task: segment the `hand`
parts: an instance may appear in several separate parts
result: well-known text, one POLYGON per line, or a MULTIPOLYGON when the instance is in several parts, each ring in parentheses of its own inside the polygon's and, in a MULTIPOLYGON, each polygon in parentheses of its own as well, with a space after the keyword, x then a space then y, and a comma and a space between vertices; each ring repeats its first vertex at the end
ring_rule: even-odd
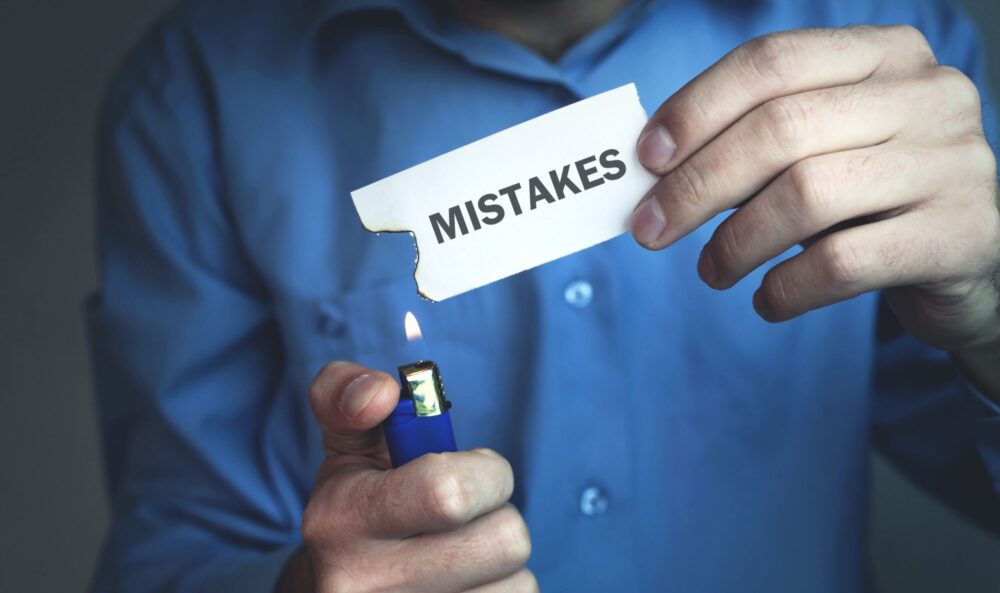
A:
POLYGON ((392 469, 380 425, 398 402, 399 387, 390 376, 342 361, 326 365, 314 380, 309 393, 314 415, 323 428, 326 457, 303 517, 302 530, 306 550, 294 555, 278 584, 279 593, 304 591, 325 593, 408 592, 537 592, 534 576, 523 567, 531 551, 529 532, 517 510, 507 502, 514 486, 510 464, 498 454, 485 448, 462 452, 425 455, 397 469, 392 469))
POLYGON ((737 48, 668 99, 651 118, 638 142, 639 158, 647 168, 663 176, 636 210, 631 229, 637 241, 651 249, 665 248, 724 210, 738 208, 715 231, 697 262, 700 277, 714 289, 728 289, 753 270, 800 242, 805 250, 768 270, 752 301, 756 310, 766 321, 782 321, 867 291, 882 289, 899 320, 916 336, 943 349, 1000 352, 1000 298, 997 281, 1000 268, 1000 219, 997 202, 996 160, 983 136, 980 99, 974 84, 957 69, 938 65, 925 39, 914 27, 898 26, 793 31, 764 36, 737 48))

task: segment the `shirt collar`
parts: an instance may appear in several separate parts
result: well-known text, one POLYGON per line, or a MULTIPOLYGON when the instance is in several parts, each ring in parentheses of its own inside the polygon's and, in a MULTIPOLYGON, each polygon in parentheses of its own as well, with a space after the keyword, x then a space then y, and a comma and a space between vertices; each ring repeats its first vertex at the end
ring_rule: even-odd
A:
MULTIPOLYGON (((353 12, 364 11, 394 10, 403 13, 416 11, 421 12, 433 12, 427 4, 427 0, 306 0, 313 23, 321 23, 339 16, 353 12)), ((756 8, 773 0, 703 0, 708 3, 746 9, 756 8)), ((664 3, 665 0, 639 0, 639 3, 644 3, 648 9, 653 9, 664 3)))
MULTIPOLYGON (((306 0, 309 23, 314 30, 338 18, 361 12, 390 12, 399 15, 412 30, 428 41, 476 66, 500 72, 519 78, 559 84, 580 95, 568 71, 630 31, 649 13, 663 6, 666 0, 635 0, 607 23, 578 41, 555 63, 549 62, 528 49, 497 34, 469 27, 443 16, 431 6, 431 0, 306 0)), ((772 0, 700 0, 705 2, 732 9, 750 10, 772 0)))
POLYGON ((572 87, 565 68, 589 54, 598 46, 607 44, 626 32, 641 16, 664 0, 635 0, 608 23, 581 39, 556 63, 549 62, 528 49, 497 34, 473 28, 441 15, 428 0, 306 0, 309 10, 308 18, 312 27, 320 27, 338 18, 361 12, 390 12, 399 15, 409 27, 426 40, 476 66, 501 72, 519 78, 559 84, 572 87))

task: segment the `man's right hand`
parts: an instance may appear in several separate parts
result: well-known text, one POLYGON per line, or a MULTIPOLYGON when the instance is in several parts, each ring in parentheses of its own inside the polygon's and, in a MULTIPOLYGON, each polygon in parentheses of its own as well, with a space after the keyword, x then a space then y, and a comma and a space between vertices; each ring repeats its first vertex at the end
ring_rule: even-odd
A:
POLYGON ((402 592, 455 593, 538 592, 535 577, 524 566, 532 550, 528 530, 518 511, 507 502, 513 490, 513 475, 509 463, 497 453, 486 449, 425 455, 397 469, 392 469, 380 424, 390 414, 398 401, 399 387, 391 376, 347 362, 327 363, 314 380, 309 393, 313 412, 323 431, 326 456, 303 517, 302 530, 305 546, 290 559, 275 590, 279 593, 335 593, 402 592))

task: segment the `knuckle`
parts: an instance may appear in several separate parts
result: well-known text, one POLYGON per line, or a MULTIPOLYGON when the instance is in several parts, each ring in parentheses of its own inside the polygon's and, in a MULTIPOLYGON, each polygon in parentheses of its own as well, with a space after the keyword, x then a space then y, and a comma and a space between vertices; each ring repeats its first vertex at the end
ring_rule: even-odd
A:
POLYGON ((786 32, 766 34, 751 40, 745 46, 744 60, 750 71, 751 76, 762 79, 767 83, 784 85, 795 71, 798 60, 796 45, 792 34, 786 32))
POLYGON ((505 499, 509 498, 513 491, 514 483, 514 476, 513 469, 509 461, 497 452, 491 449, 474 449, 486 458, 480 466, 483 472, 489 472, 490 475, 500 487, 505 499))
POLYGON ((968 234, 969 247, 968 252, 980 259, 991 262, 995 260, 998 247, 1000 243, 1000 227, 998 214, 995 207, 991 207, 982 215, 974 217, 970 224, 971 228, 968 234))
POLYGON ((364 514, 353 501, 359 499, 355 496, 366 485, 364 480, 321 479, 314 488, 303 511, 300 527, 303 542, 312 549, 338 549, 347 541, 346 534, 355 531, 365 519, 364 514))
POLYGON ((984 138, 980 136, 973 140, 964 144, 961 149, 962 155, 962 162, 967 163, 972 172, 976 173, 978 177, 991 181, 995 180, 997 175, 997 163, 996 156, 992 149, 984 138))
POLYGON ((323 580, 323 591, 330 593, 345 593, 355 590, 356 585, 351 578, 346 575, 343 571, 336 570, 329 573, 323 580))
POLYGON ((830 285, 841 286, 851 286, 857 284, 862 278, 869 266, 870 256, 866 251, 860 248, 852 241, 844 238, 838 234, 832 234, 815 246, 820 250, 819 254, 823 273, 830 285))
POLYGON ((461 525, 468 521, 474 508, 474 500, 467 481, 463 479, 452 463, 443 455, 433 455, 428 458, 430 464, 427 475, 429 481, 427 511, 436 519, 449 525, 461 525))
POLYGON ((327 548, 335 544, 334 536, 339 532, 333 519, 338 514, 330 512, 329 508, 320 501, 320 497, 314 495, 307 505, 303 513, 300 529, 304 544, 311 549, 327 548))
POLYGON ((686 92, 681 90, 668 103, 669 107, 664 113, 664 123, 680 147, 687 144, 691 138, 696 138, 705 126, 724 117, 719 108, 724 106, 717 98, 700 93, 686 92))
POLYGON ((516 575, 515 581, 512 586, 512 591, 519 593, 539 593, 540 591, 539 585, 534 573, 527 569, 521 569, 516 575))
POLYGON ((505 500, 512 496, 515 481, 513 469, 509 461, 505 458, 498 455, 496 459, 496 477, 497 483, 501 484, 502 493, 505 500))
POLYGON ((499 554, 511 565, 520 566, 527 562, 530 557, 532 548, 530 534, 526 523, 514 507, 507 505, 498 511, 500 516, 495 536, 495 541, 499 554))
POLYGON ((325 541, 328 532, 320 520, 314 505, 311 502, 304 510, 300 529, 303 541, 308 547, 316 547, 325 541))
POLYGON ((776 146, 793 151, 805 138, 809 121, 809 109, 804 100, 797 96, 792 95, 774 99, 763 104, 760 108, 764 124, 774 140, 776 146))
POLYGON ((909 50, 910 53, 930 61, 935 61, 933 50, 925 35, 917 28, 911 25, 905 24, 888 26, 887 28, 892 36, 902 41, 909 50))
MULTIPOLYGON (((878 244, 874 251, 873 256, 868 258, 869 263, 877 261, 882 270, 884 281, 890 284, 896 283, 903 276, 903 266, 908 260, 912 261, 912 255, 908 253, 905 244, 893 237, 887 237, 882 243, 878 244)), ((934 251, 935 242, 931 241, 928 248, 930 252, 934 251)), ((866 271, 870 264, 866 264, 866 271)))
POLYGON ((527 571, 527 582, 524 588, 525 593, 540 593, 540 586, 533 572, 527 571))
POLYGON ((977 192, 967 205, 960 206, 961 222, 956 224, 961 230, 957 234, 961 237, 955 243, 954 253, 964 261, 956 264, 955 268, 975 267, 974 262, 995 262, 1000 248, 1000 207, 996 190, 992 189, 988 191, 977 192))
POLYGON ((329 568, 320 581, 321 585, 317 590, 327 593, 364 593, 375 589, 356 578, 351 571, 336 566, 329 568))
POLYGON ((671 184, 675 191, 668 192, 672 199, 678 202, 692 206, 697 206, 703 196, 708 193, 707 180, 699 168, 688 163, 680 167, 670 174, 671 184))
POLYGON ((790 204, 794 210, 793 214, 802 221, 809 221, 822 219, 830 208, 833 194, 833 183, 831 173, 828 166, 819 159, 806 159, 795 164, 787 171, 787 181, 790 187, 790 204))
POLYGON ((981 105, 981 97, 978 88, 972 80, 961 70, 952 66, 943 65, 935 67, 931 79, 946 99, 956 108, 964 111, 973 110, 978 112, 981 105))
MULTIPOLYGON (((983 214, 977 218, 979 231, 981 238, 979 243, 983 251, 982 257, 984 262, 988 262, 989 267, 993 276, 998 275, 996 255, 1000 250, 1000 209, 998 209, 996 194, 992 194, 982 205, 983 214)), ((998 281, 994 277, 994 282, 998 281)))
POLYGON ((503 459, 502 455, 493 449, 486 447, 481 447, 479 448, 471 449, 471 451, 487 456, 492 458, 503 459))

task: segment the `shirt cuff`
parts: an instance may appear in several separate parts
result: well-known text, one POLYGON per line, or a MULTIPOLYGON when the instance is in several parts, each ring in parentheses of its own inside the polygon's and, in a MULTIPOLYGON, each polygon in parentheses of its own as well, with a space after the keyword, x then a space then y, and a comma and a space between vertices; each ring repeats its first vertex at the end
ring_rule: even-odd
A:
POLYGON ((222 558, 212 564, 211 569, 200 584, 199 590, 216 593, 273 593, 279 577, 286 563, 298 546, 289 546, 261 554, 243 554, 222 558))

